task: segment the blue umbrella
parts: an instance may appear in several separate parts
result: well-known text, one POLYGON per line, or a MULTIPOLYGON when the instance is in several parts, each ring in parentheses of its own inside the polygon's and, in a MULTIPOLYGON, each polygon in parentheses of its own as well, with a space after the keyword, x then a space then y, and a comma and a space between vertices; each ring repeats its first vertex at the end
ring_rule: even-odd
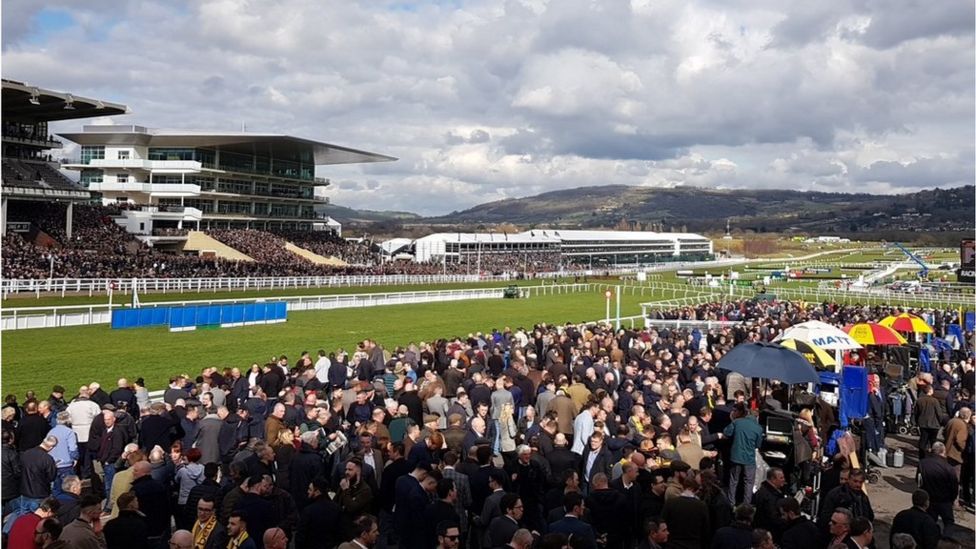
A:
POLYGON ((736 372, 750 378, 773 379, 789 384, 804 383, 816 383, 819 379, 818 373, 814 368, 800 353, 775 343, 758 342, 741 344, 735 347, 719 361, 718 367, 732 372, 736 372))

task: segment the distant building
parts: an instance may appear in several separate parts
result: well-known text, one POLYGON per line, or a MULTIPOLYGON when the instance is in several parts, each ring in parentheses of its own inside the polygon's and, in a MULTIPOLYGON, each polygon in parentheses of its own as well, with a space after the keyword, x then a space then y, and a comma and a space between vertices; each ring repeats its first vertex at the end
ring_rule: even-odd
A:
POLYGON ((690 233, 663 233, 628 231, 564 230, 546 230, 527 231, 514 234, 486 233, 435 233, 413 241, 414 261, 442 263, 476 262, 478 257, 502 254, 548 254, 557 255, 560 263, 600 267, 657 263, 665 261, 711 259, 713 255, 713 242, 706 237, 690 233))
POLYGON ((833 236, 818 236, 804 240, 805 243, 849 243, 850 239, 833 236))

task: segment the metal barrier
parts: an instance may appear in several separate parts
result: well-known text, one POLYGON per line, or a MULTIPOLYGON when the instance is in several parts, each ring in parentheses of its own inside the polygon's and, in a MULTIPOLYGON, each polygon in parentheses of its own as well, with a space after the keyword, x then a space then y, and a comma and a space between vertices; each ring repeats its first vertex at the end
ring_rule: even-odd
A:
MULTIPOLYGON (((144 303, 142 308, 167 307, 282 301, 287 302, 288 312, 335 309, 482 299, 503 298, 504 287, 492 288, 351 294, 223 299, 154 302, 144 303)), ((111 323, 110 305, 94 305, 15 308, 3 309, 0 319, 0 331, 37 328, 50 328, 111 323)), ((519 287, 524 297, 535 295, 554 295, 590 291, 593 284, 556 284, 519 287)), ((118 304, 112 304, 111 309, 124 307, 118 304)))

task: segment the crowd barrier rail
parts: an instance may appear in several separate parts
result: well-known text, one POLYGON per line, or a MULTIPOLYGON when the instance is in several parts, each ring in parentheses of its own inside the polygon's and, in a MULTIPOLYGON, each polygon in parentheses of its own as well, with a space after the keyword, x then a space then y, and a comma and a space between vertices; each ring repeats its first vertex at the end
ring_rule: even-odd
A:
MULTIPOLYGON (((155 308, 165 308, 257 303, 274 301, 287 303, 287 312, 337 309, 468 300, 502 298, 505 289, 501 287, 447 290, 295 296, 152 302, 144 302, 140 308, 132 308, 119 304, 113 304, 12 308, 4 308, 0 320, 0 331, 106 324, 112 323, 112 312, 117 310, 142 311, 150 317, 163 314, 148 312, 155 308)), ((555 284, 519 286, 520 296, 526 298, 543 295, 554 295, 592 291, 595 285, 582 283, 578 284, 555 284)))

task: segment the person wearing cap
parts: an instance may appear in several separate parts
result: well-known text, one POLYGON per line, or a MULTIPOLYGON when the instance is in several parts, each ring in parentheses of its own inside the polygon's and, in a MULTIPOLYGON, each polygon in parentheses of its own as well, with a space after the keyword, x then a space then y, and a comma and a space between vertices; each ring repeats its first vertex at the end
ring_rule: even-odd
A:
POLYGON ((53 413, 56 414, 66 409, 68 405, 64 398, 65 388, 61 385, 54 385, 51 393, 47 400, 51 407, 53 413))
POLYGON ((57 475, 54 482, 53 495, 60 496, 62 492, 61 485, 65 476, 74 474, 74 468, 77 462, 79 455, 77 436, 70 426, 70 413, 66 411, 57 413, 57 425, 49 432, 49 436, 53 436, 58 440, 58 444, 48 453, 55 461, 57 469, 57 475))
POLYGON ((59 538, 62 541, 66 542, 67 546, 73 548, 102 548, 107 547, 100 520, 101 515, 100 496, 92 494, 81 497, 79 505, 81 509, 79 517, 70 523, 65 525, 59 538))

